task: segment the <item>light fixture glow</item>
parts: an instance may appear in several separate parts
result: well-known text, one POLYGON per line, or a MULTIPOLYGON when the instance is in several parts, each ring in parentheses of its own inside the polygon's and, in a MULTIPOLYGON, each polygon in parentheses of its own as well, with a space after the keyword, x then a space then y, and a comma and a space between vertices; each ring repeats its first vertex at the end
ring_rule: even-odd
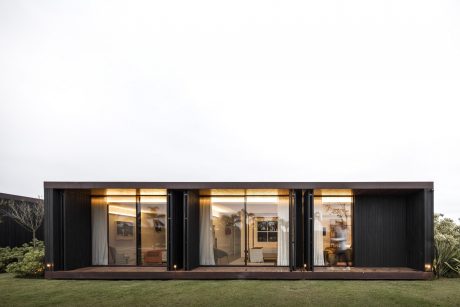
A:
POLYGON ((350 196, 331 197, 330 197, 324 196, 322 198, 322 203, 338 204, 343 203, 352 203, 352 197, 350 196))
POLYGON ((226 196, 214 197, 215 196, 211 197, 211 202, 214 203, 244 203, 246 200, 246 203, 256 203, 271 204, 275 204, 279 203, 279 197, 277 196, 247 196, 245 201, 245 197, 224 197, 226 196))
POLYGON ((136 217, 136 210, 133 208, 128 208, 119 206, 111 205, 109 207, 109 214, 121 215, 126 216, 132 217, 136 217))

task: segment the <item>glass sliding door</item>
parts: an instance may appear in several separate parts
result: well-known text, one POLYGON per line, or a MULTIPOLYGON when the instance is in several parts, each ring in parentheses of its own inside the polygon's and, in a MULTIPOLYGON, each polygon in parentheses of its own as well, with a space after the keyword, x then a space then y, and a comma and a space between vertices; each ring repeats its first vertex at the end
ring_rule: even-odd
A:
POLYGON ((289 198, 285 196, 248 196, 246 204, 248 220, 248 236, 247 240, 248 256, 248 264, 253 265, 274 265, 285 266, 289 265, 289 198))
POLYGON ((256 266, 265 265, 273 266, 274 265, 287 266, 289 262, 289 203, 288 190, 219 190, 201 191, 200 204, 200 265, 228 265, 233 266, 252 265, 256 266))
POLYGON ((167 256, 166 217, 167 198, 165 189, 106 189, 104 190, 93 190, 91 202, 92 208, 92 265, 143 265, 147 266, 154 265, 165 265, 167 256))
POLYGON ((245 253, 244 242, 245 234, 244 221, 245 217, 244 208, 244 197, 233 195, 218 195, 219 193, 215 196, 204 196, 200 198, 200 265, 245 265, 245 253))
POLYGON ((136 212, 136 196, 129 196, 117 197, 112 196, 107 197, 108 211, 108 265, 137 265, 136 250, 136 231, 137 227, 136 212))
POLYGON ((314 190, 314 210, 313 214, 314 220, 314 266, 352 266, 352 254, 353 250, 352 243, 352 212, 353 196, 351 190, 341 190, 343 189, 329 190, 314 190))
POLYGON ((139 252, 140 256, 140 265, 159 265, 166 264, 167 257, 166 236, 166 226, 167 222, 166 217, 166 211, 167 201, 166 196, 140 196, 140 245, 139 243, 140 248, 139 252))

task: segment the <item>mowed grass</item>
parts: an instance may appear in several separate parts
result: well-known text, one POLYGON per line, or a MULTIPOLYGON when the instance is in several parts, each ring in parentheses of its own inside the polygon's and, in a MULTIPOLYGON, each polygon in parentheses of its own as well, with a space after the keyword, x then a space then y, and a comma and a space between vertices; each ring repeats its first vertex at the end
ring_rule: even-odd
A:
POLYGON ((330 306, 410 306, 460 306, 460 278, 429 281, 263 281, 241 280, 219 281, 86 281, 64 280, 24 279, 13 278, 10 274, 0 274, 0 306, 43 306, 52 305, 97 306, 153 305, 158 306, 303 306, 307 305, 330 306))

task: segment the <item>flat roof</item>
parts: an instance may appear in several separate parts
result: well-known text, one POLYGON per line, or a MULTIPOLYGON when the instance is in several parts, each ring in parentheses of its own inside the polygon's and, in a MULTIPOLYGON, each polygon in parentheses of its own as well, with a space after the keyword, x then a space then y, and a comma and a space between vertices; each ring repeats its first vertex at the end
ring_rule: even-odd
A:
POLYGON ((271 188, 284 189, 433 189, 434 183, 429 181, 411 182, 402 181, 392 182, 117 182, 101 182, 97 181, 93 182, 79 181, 68 182, 54 181, 44 181, 44 188, 59 189, 93 189, 116 188, 122 188, 131 189, 136 188, 151 189, 155 188, 164 189, 267 189, 271 188))
POLYGON ((10 194, 4 193, 0 193, 0 199, 11 200, 19 201, 34 202, 35 202, 41 199, 29 197, 17 195, 10 194))

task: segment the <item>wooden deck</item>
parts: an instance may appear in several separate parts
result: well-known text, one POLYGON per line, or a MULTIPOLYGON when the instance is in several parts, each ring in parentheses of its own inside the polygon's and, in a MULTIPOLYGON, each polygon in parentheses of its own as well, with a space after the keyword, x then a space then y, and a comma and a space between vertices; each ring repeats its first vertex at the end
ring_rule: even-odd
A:
POLYGON ((83 279, 128 280, 140 279, 141 280, 171 280, 175 279, 186 280, 213 280, 236 279, 273 280, 306 280, 310 279, 327 280, 426 280, 432 278, 432 273, 418 271, 408 268, 339 268, 317 267, 314 272, 296 271, 290 272, 287 267, 200 267, 190 271, 168 271, 163 267, 86 267, 80 269, 65 271, 46 271, 45 277, 51 279, 83 279))

